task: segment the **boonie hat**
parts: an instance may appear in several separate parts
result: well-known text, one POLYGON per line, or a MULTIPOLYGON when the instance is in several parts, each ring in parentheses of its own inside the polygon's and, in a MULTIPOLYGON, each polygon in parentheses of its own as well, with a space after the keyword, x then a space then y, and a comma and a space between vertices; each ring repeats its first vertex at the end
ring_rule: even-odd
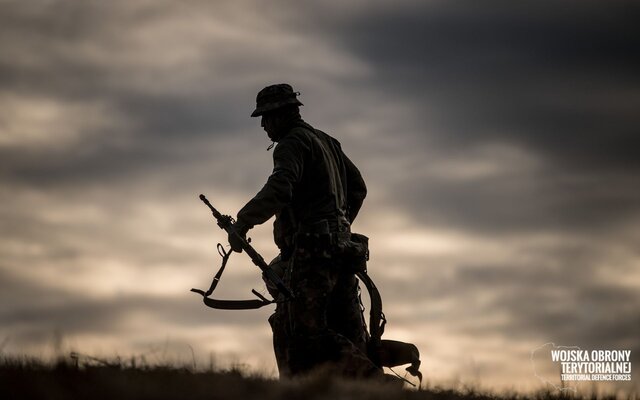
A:
POLYGON ((274 110, 290 104, 301 106, 303 105, 296 97, 301 94, 298 92, 294 92, 292 86, 285 83, 281 83, 268 86, 264 88, 257 94, 256 101, 256 109, 252 112, 251 117, 255 117, 260 116, 266 112, 274 110))

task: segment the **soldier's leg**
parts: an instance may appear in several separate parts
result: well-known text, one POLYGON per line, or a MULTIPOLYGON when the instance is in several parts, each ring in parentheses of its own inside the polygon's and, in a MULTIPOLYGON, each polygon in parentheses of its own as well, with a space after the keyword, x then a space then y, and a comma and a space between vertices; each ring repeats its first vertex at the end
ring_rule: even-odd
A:
POLYGON ((358 347, 362 352, 366 354, 369 335, 367 331, 360 300, 360 295, 358 281, 354 274, 348 273, 341 273, 338 278, 329 301, 328 314, 328 324, 329 328, 343 335, 358 347))
POLYGON ((328 343, 320 343, 328 341, 326 337, 321 337, 327 335, 326 310, 328 295, 333 287, 332 276, 325 263, 320 262, 316 259, 308 259, 304 260, 294 259, 291 271, 291 287, 295 293, 295 299, 289 302, 289 316, 291 339, 289 355, 292 374, 304 373, 326 360, 332 358, 330 347, 328 343), (322 357, 317 348, 323 349, 327 357, 322 357))
MULTIPOLYGON (((289 364, 289 350, 290 340, 288 310, 286 303, 278 303, 274 313, 270 316, 268 320, 273 332, 273 347, 280 377, 287 377, 291 376, 289 364)), ((290 262, 282 260, 280 255, 279 255, 270 262, 269 266, 288 286, 290 279, 290 262)), ((273 298, 281 300, 279 291, 272 282, 265 280, 266 286, 273 298)))
POLYGON ((269 322, 271 326, 273 334, 273 347, 280 377, 287 377, 291 376, 291 373, 289 365, 289 344, 290 338, 288 332, 288 327, 289 323, 287 315, 287 307, 281 303, 276 306, 276 310, 269 318, 269 322))
POLYGON ((339 375, 355 377, 375 376, 381 373, 377 367, 369 360, 363 352, 344 336, 330 329, 328 323, 327 316, 331 295, 338 279, 339 272, 327 259, 309 259, 305 260, 295 260, 292 269, 291 285, 296 292, 296 299, 289 303, 292 338, 289 354, 292 375, 308 372, 316 367, 330 365, 332 371, 339 375))

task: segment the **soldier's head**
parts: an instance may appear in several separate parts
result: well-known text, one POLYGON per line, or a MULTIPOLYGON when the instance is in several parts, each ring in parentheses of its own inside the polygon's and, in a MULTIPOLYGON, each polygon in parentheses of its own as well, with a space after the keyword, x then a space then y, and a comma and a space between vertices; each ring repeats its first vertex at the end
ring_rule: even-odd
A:
POLYGON ((272 140, 277 141, 280 132, 285 125, 294 118, 299 118, 299 106, 303 105, 297 98, 300 92, 294 92, 291 86, 283 83, 267 86, 258 93, 256 100, 256 108, 250 116, 255 117, 262 116, 261 125, 272 140))

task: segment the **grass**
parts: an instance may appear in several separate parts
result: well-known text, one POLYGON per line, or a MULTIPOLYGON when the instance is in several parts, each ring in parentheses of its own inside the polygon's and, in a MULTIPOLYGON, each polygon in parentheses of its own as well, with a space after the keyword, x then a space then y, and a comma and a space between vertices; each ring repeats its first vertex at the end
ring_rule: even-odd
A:
MULTIPOLYGON (((350 381, 320 376, 281 381, 249 373, 240 369, 198 371, 191 367, 163 366, 150 366, 117 360, 82 359, 71 357, 52 363, 45 363, 39 360, 26 358, 16 359, 5 358, 0 361, 0 398, 5 400, 20 399, 123 399, 186 399, 190 400, 241 399, 333 400, 350 399, 367 400, 371 399, 452 400, 594 400, 597 398, 574 395, 570 392, 537 392, 529 395, 513 394, 493 394, 476 391, 472 389, 456 390, 433 388, 422 390, 404 390, 395 385, 364 381, 350 381)), ((616 396, 604 396, 601 400, 614 400, 616 396)))

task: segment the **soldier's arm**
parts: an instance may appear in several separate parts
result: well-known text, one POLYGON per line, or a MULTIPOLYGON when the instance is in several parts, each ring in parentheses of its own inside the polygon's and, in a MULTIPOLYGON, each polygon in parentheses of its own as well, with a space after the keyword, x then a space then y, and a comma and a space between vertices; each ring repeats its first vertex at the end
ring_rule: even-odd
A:
POLYGON ((362 205, 367 193, 367 188, 359 170, 348 157, 344 155, 347 183, 347 198, 348 216, 351 224, 354 221, 362 205))
POLYGON ((274 161, 274 168, 265 185, 237 214, 237 221, 248 229, 265 222, 292 200, 293 190, 295 184, 300 181, 304 165, 304 156, 308 148, 300 139, 293 134, 289 134, 275 146, 273 157, 274 161))

